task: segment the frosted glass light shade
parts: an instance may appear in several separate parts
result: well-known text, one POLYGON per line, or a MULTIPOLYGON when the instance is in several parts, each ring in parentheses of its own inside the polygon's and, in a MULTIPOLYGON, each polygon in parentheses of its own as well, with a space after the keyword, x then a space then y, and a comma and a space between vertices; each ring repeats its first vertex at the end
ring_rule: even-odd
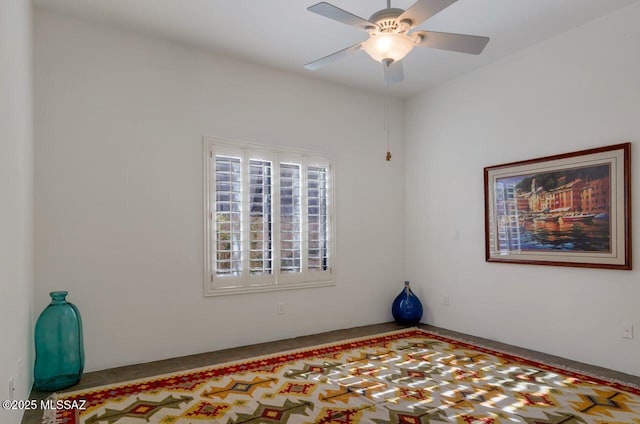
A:
POLYGON ((376 61, 381 62, 385 59, 392 59, 394 62, 402 59, 411 51, 415 44, 415 41, 410 37, 405 34, 393 33, 379 33, 370 36, 369 40, 364 43, 364 49, 368 55, 376 61))

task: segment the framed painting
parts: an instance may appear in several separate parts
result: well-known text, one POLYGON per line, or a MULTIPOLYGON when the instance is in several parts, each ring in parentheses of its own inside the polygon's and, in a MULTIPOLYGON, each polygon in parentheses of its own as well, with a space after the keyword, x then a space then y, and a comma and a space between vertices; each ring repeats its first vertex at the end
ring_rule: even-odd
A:
POLYGON ((609 146, 499 165, 484 168, 485 212, 485 249, 487 262, 513 263, 631 270, 630 142, 609 146))

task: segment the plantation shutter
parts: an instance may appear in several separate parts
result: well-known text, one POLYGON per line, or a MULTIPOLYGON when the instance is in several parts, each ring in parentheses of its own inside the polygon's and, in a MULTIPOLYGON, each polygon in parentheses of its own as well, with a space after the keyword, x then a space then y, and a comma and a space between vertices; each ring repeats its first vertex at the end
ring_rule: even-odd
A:
POLYGON ((332 284, 331 275, 333 220, 332 214, 331 167, 326 160, 288 152, 240 148, 212 144, 205 165, 209 170, 209 179, 204 183, 208 188, 208 211, 206 256, 209 278, 205 286, 205 294, 223 294, 282 287, 297 287, 310 282, 320 285, 332 284))
POLYGON ((249 203, 249 255, 250 267, 249 271, 251 275, 269 275, 273 274, 272 239, 272 165, 271 161, 251 159, 250 163, 249 203))
POLYGON ((305 201, 306 215, 306 272, 305 281, 319 281, 331 279, 334 253, 332 202, 333 197, 331 175, 332 177, 331 166, 324 158, 307 158, 306 175, 306 197, 305 201))
POLYGON ((308 241, 308 259, 307 264, 309 272, 314 272, 327 271, 329 267, 329 248, 328 250, 329 240, 328 191, 328 178, 329 170, 328 166, 309 166, 307 169, 307 193, 308 205, 307 209, 308 241))
POLYGON ((211 217, 213 228, 213 248, 214 256, 212 281, 216 280, 219 287, 234 287, 240 285, 242 278, 242 173, 242 164, 241 151, 226 149, 215 153, 213 164, 213 180, 212 184, 214 205, 214 212, 211 217))

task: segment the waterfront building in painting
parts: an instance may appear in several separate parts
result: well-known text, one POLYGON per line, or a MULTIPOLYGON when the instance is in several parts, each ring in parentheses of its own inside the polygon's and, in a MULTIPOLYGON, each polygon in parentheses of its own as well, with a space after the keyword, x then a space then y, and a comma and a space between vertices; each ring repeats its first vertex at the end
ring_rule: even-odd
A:
POLYGON ((609 186, 609 176, 588 182, 584 187, 581 194, 581 207, 583 211, 590 212, 603 212, 608 211, 610 206, 609 186))
POLYGON ((559 210, 570 210, 579 212, 582 211, 582 199, 581 195, 584 184, 583 180, 577 179, 570 183, 562 185, 546 193, 547 202, 547 206, 550 211, 559 210))
POLYGON ((531 191, 518 193, 518 210, 523 212, 527 211, 536 212, 580 212, 584 213, 608 211, 610 206, 610 180, 608 176, 585 182, 581 179, 576 179, 568 183, 565 183, 547 191, 536 184, 536 180, 532 178, 531 191))
POLYGON ((517 210, 520 211, 525 212, 530 210, 530 193, 518 193, 517 196, 517 210))
POLYGON ((532 184, 532 190, 529 197, 529 210, 534 211, 541 211, 547 209, 547 202, 545 197, 545 193, 542 187, 535 187, 535 179, 533 179, 532 184))

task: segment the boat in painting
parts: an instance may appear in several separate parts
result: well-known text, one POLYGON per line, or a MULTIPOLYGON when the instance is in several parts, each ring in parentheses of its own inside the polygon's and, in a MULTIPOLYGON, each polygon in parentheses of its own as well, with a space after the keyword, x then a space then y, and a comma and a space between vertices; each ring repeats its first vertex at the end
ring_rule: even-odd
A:
POLYGON ((558 216, 550 215, 541 215, 533 218, 533 221, 538 222, 542 221, 545 222, 551 222, 556 221, 558 220, 558 216))
POLYGON ((590 221, 597 215, 593 214, 589 214, 581 213, 582 214, 578 214, 566 215, 561 217, 563 222, 581 222, 590 221))

